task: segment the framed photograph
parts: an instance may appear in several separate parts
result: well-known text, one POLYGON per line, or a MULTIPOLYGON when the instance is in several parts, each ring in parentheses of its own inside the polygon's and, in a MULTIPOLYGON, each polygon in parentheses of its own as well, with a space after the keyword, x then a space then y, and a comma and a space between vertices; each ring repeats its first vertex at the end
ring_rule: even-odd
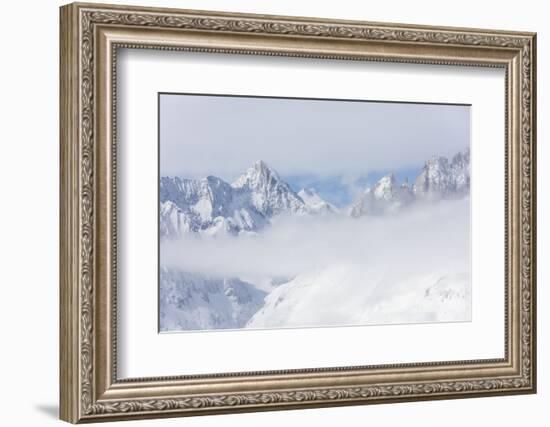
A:
POLYGON ((71 423, 528 393, 536 392, 536 302, 535 37, 534 33, 437 27, 73 3, 61 8, 61 213, 60 354, 61 418, 71 423))

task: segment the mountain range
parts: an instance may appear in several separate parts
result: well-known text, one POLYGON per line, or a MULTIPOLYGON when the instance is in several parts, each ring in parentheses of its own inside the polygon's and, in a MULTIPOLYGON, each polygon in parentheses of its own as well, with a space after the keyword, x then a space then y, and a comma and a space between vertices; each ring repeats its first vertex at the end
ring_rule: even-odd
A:
POLYGON ((406 179, 402 184, 398 183, 393 173, 384 176, 372 187, 368 187, 352 205, 349 211, 350 215, 356 217, 365 215, 380 214, 397 211, 415 202, 430 201, 435 201, 443 199, 454 199, 462 197, 469 193, 470 183, 470 151, 467 149, 454 155, 451 160, 441 156, 434 156, 425 162, 421 172, 416 178, 411 186, 406 179))
POLYGON ((302 189, 297 193, 278 174, 263 161, 257 161, 233 183, 229 183, 218 177, 211 176, 198 180, 175 177, 161 177, 160 182, 160 236, 172 238, 188 233, 211 235, 222 233, 234 235, 256 233, 269 224, 272 218, 280 214, 311 215, 344 213, 353 217, 394 213, 416 202, 432 201, 464 197, 469 192, 470 180, 470 151, 466 149, 450 158, 434 156, 425 162, 421 172, 410 186, 408 180, 399 184, 393 173, 384 176, 371 187, 367 187, 359 197, 346 209, 341 210, 325 200, 312 188, 302 189))

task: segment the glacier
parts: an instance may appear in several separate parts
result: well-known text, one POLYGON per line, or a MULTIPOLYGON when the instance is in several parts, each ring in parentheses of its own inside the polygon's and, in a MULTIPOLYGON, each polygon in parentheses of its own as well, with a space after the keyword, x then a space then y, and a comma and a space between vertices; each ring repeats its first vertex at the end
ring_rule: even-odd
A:
POLYGON ((296 192, 264 161, 257 161, 232 183, 215 176, 198 179, 160 177, 159 233, 161 241, 159 299, 159 323, 161 332, 196 330, 241 329, 356 325, 456 321, 470 320, 471 301, 469 251, 469 213, 470 154, 467 148, 448 159, 439 155, 428 159, 413 182, 398 182, 394 174, 389 173, 364 190, 349 207, 339 208, 326 201, 312 188, 303 188, 296 192))

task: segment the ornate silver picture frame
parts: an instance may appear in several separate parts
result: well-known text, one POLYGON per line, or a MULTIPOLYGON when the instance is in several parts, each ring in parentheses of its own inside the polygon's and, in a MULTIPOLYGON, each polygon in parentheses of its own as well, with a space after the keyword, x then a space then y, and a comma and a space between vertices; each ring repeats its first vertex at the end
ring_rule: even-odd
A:
POLYGON ((60 418, 71 423, 349 405, 529 393, 536 393, 536 37, 535 33, 346 21, 76 3, 61 7, 60 116, 61 159, 60 254, 60 418), (117 287, 117 266, 123 247, 118 245, 117 224, 125 219, 118 216, 117 167, 121 166, 117 144, 120 109, 116 91, 122 75, 117 75, 117 61, 122 50, 141 51, 199 52, 204 55, 223 54, 235 61, 244 56, 271 58, 305 58, 346 63, 382 63, 410 66, 478 67, 503 70, 504 80, 500 99, 504 99, 502 140, 496 141, 505 162, 499 179, 503 187, 503 249, 498 256, 504 266, 504 280, 496 279, 503 295, 501 357, 438 360, 436 355, 428 360, 393 363, 356 363, 343 365, 303 366, 230 372, 187 373, 185 356, 181 358, 181 371, 173 375, 121 377, 119 352, 124 339, 117 319, 121 296, 117 287))

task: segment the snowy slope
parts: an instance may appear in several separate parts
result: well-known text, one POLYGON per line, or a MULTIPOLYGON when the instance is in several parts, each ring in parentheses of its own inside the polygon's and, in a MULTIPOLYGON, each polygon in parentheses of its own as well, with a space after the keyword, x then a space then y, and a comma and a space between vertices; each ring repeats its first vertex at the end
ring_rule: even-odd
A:
POLYGON ((243 328, 250 318, 262 306, 266 292, 261 290, 250 284, 236 278, 227 279, 198 274, 193 274, 165 268, 161 268, 160 281, 160 331, 169 331, 243 328))
POLYGON ((293 279, 277 287, 266 297, 264 306, 247 322, 246 328, 326 326, 454 321, 469 321, 471 317, 471 305, 469 217, 469 197, 415 205, 408 210, 385 216, 350 218, 345 223, 342 218, 338 223, 328 222, 333 230, 320 234, 318 228, 312 228, 309 239, 307 233, 293 233, 296 238, 327 246, 319 251, 313 247, 309 251, 306 244, 300 249, 298 242, 292 256, 302 258, 304 265, 310 254, 319 260, 316 268, 311 262, 293 279), (322 234, 322 238, 315 240, 313 236, 322 234))
POLYGON ((470 288, 468 273, 441 272, 409 274, 393 274, 389 271, 381 271, 356 265, 334 265, 321 270, 304 274, 277 288, 268 295, 263 306, 246 324, 246 328, 265 328, 356 325, 453 321, 468 321, 470 317, 470 288))
POLYGON ((289 185, 280 178, 277 172, 272 169, 264 162, 260 160, 254 163, 248 170, 231 185, 240 197, 241 202, 250 206, 266 218, 269 218, 282 213, 296 213, 303 214, 307 213, 307 209, 302 199, 291 189, 289 185))

